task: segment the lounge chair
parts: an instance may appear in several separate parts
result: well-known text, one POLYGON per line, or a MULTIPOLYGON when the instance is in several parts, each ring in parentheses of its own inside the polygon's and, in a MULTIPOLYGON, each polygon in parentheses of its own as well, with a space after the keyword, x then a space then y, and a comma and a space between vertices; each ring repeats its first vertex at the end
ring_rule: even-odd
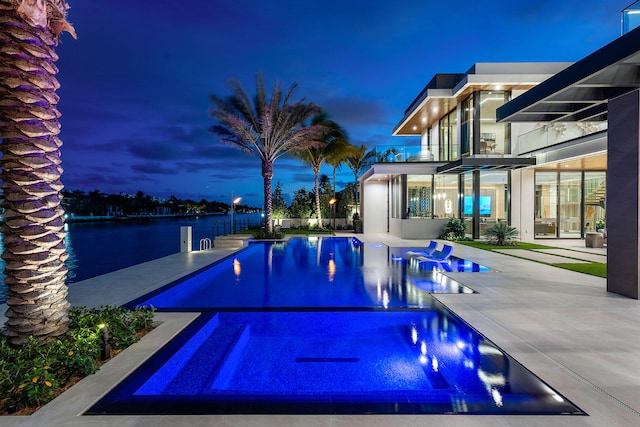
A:
POLYGON ((447 261, 450 257, 453 251, 453 246, 445 244, 442 250, 435 253, 431 256, 418 256, 414 258, 419 264, 423 262, 442 262, 447 261))
POLYGON ((407 251, 406 254, 410 256, 421 256, 426 257, 433 256, 435 251, 436 251, 438 244, 437 242, 432 240, 429 244, 424 250, 412 251, 407 251))

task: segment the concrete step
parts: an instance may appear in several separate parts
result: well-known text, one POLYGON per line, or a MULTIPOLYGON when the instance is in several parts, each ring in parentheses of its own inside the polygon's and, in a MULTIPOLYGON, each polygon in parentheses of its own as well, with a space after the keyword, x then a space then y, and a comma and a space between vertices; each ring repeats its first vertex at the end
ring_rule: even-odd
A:
POLYGON ((226 235, 216 236, 212 246, 219 248, 242 248, 245 244, 246 241, 253 237, 250 235, 230 235, 226 235))

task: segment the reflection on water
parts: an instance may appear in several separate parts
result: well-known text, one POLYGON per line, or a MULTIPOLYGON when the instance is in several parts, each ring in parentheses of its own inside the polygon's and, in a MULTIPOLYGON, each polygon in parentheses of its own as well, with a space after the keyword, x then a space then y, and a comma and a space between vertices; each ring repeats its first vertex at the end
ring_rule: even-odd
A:
POLYGON ((473 293, 471 289, 447 277, 438 269, 427 270, 413 267, 407 262, 394 257, 389 247, 382 244, 363 243, 351 238, 316 237, 312 238, 294 238, 285 243, 281 242, 256 244, 236 254, 234 258, 223 261, 211 268, 145 300, 136 303, 166 309, 232 307, 422 307, 431 305, 429 293, 473 293))
MULTIPOLYGON (((69 257, 65 263, 68 269, 67 282, 69 284, 176 253, 180 251, 180 226, 192 226, 194 248, 198 249, 199 239, 212 237, 216 221, 230 220, 228 216, 206 216, 205 217, 173 218, 135 221, 80 223, 65 224, 65 243, 69 257)), ((3 274, 0 286, 0 303, 5 301, 6 289, 3 274)), ((238 214, 256 224, 260 219, 260 214, 238 214)), ((4 271, 4 261, 0 260, 1 271, 4 271)))

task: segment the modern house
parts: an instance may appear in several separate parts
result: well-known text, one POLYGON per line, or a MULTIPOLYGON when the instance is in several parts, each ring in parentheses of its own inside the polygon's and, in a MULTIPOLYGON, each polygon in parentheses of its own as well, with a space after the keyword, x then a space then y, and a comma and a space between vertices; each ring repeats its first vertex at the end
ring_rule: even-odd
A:
POLYGON ((609 290, 635 298, 639 297, 640 214, 638 206, 640 168, 640 29, 635 28, 577 63, 478 63, 462 74, 437 74, 411 103, 392 133, 397 136, 412 135, 421 137, 420 147, 393 146, 376 148, 379 160, 360 178, 364 232, 385 233, 404 238, 437 238, 446 218, 455 217, 465 219, 468 237, 480 238, 485 227, 498 221, 506 221, 519 229, 523 241, 564 238, 581 238, 607 223, 608 241, 609 290))

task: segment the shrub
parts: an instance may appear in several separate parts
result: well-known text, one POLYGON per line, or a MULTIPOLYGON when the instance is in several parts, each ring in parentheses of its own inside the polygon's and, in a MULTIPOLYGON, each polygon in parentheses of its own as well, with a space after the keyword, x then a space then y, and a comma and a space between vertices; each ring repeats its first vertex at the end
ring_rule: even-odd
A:
POLYGON ((362 233, 363 229, 362 228, 362 221, 360 217, 359 213, 355 212, 352 217, 353 227, 355 233, 362 233))
POLYGON ((147 308, 128 310, 118 307, 104 306, 97 309, 88 309, 84 307, 74 307, 69 311, 70 324, 68 333, 46 344, 41 344, 32 337, 20 346, 11 346, 4 336, 0 337, 0 412, 13 412, 26 408, 36 408, 48 402, 76 380, 96 372, 99 367, 99 362, 103 345, 102 325, 108 325, 110 333, 109 344, 113 349, 122 349, 138 340, 139 334, 152 328, 153 310, 147 308))
POLYGON ((463 219, 455 218, 450 218, 445 225, 442 232, 440 238, 446 240, 461 240, 465 238, 466 230, 465 224, 463 219))
POLYGON ((505 222, 499 222, 494 225, 485 229, 484 234, 489 244, 500 246, 508 246, 516 244, 515 240, 517 239, 519 232, 516 228, 511 226, 505 222))

